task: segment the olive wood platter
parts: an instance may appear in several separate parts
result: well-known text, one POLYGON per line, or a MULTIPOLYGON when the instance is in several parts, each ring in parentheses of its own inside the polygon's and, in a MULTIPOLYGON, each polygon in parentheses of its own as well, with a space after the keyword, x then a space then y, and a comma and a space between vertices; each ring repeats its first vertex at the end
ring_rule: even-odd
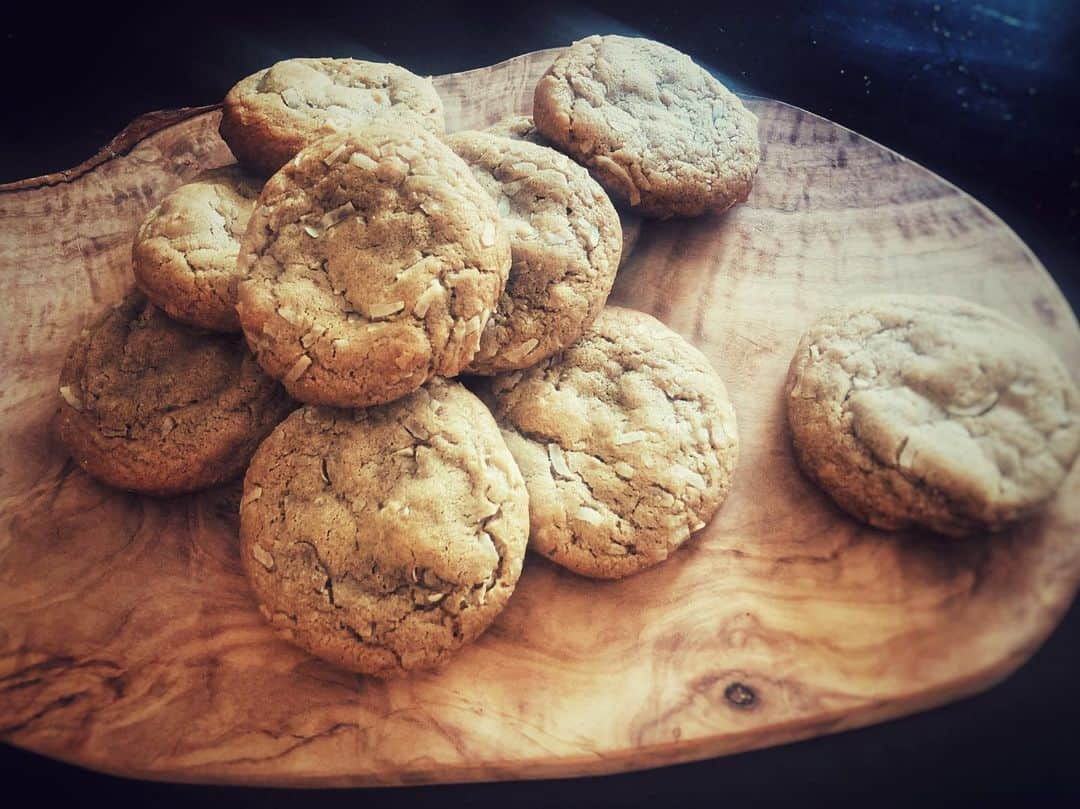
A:
MULTIPOLYGON (((988 688, 1022 665, 1047 637, 1072 601, 1080 579, 1080 470, 1075 470, 1044 514, 1001 535, 952 540, 915 532, 887 533, 853 522, 799 474, 791 454, 782 398, 785 371, 801 331, 826 307, 854 296, 883 292, 955 294, 993 307, 1035 330, 1074 369, 1080 366, 1080 334, 1075 315, 1043 267, 1006 224, 971 197, 909 160, 835 123, 775 100, 747 98, 759 119, 764 159, 750 200, 725 214, 644 224, 639 245, 619 273, 611 301, 650 312, 702 349, 727 382, 738 416, 743 451, 730 498, 712 522, 663 565, 620 582, 590 582, 531 555, 510 605, 483 637, 439 670, 384 682, 334 668, 279 640, 261 618, 238 564, 238 484, 165 501, 108 490, 74 466, 54 436, 58 371, 70 339, 131 285, 130 246, 137 223, 166 193, 206 169, 232 161, 217 133, 217 107, 154 113, 139 119, 95 157, 76 169, 0 188, 0 740, 83 766, 126 776, 190 782, 319 786, 453 782, 609 773, 700 759, 832 733, 927 709, 988 688)), ((452 130, 482 126, 512 112, 530 112, 532 89, 555 51, 542 51, 476 70, 434 78, 452 130)))

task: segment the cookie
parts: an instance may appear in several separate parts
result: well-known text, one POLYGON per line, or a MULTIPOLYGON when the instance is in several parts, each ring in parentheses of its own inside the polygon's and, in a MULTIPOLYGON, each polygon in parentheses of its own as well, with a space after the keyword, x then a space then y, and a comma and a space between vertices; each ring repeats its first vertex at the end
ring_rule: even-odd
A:
POLYGON ((203 173, 192 182, 178 187, 149 213, 138 230, 133 247, 133 269, 137 285, 153 303, 175 319, 193 326, 219 331, 235 332, 241 330, 236 310, 238 277, 236 263, 241 239, 263 184, 233 165, 203 173))
POLYGON ((696 216, 710 210, 722 211, 747 198, 760 160, 757 120, 730 91, 686 55, 663 44, 645 39, 616 36, 593 36, 577 42, 559 56, 535 88, 533 112, 537 130, 559 148, 589 168, 615 201, 646 217, 696 216))
POLYGON ((297 58, 279 62, 240 81, 226 94, 219 131, 221 135, 241 164, 254 173, 267 176, 278 170, 303 148, 329 134, 343 131, 379 118, 405 119, 438 135, 444 131, 443 106, 430 78, 422 78, 396 65, 349 59, 321 58, 297 58))
POLYGON ((574 346, 532 368, 493 378, 488 396, 507 443, 522 472, 529 494, 532 549, 580 575, 598 578, 620 578, 660 563, 710 520, 729 492, 738 454, 736 417, 722 381, 699 351, 654 318, 640 312, 608 306, 574 346))
POLYGON ((465 372, 487 375, 530 366, 573 343, 599 312, 611 291, 621 252, 621 234, 617 214, 605 192, 581 166, 554 150, 519 140, 512 140, 483 132, 467 131, 448 136, 447 143, 471 168, 476 180, 495 201, 510 240, 512 263, 507 285, 481 336, 479 349, 465 372))
POLYGON ((543 146, 551 146, 550 142, 539 133, 531 116, 521 115, 510 115, 499 120, 485 128, 484 132, 516 140, 520 140, 543 146))
POLYGON ((323 139, 300 153, 265 185, 243 240, 238 265, 244 278, 239 287, 239 313, 244 332, 261 365, 302 402, 338 406, 371 406, 404 396, 434 376, 454 377, 471 361, 479 346, 480 336, 503 291, 511 263, 509 242, 493 199, 478 184, 467 165, 436 136, 403 123, 377 123, 323 139))
POLYGON ((480 401, 457 382, 438 380, 389 405, 360 410, 305 407, 290 415, 259 448, 246 475, 240 513, 241 560, 266 617, 281 635, 314 654, 350 670, 387 677, 438 665, 481 634, 504 608, 519 579, 528 538, 528 505, 523 481, 491 415, 480 401))
POLYGON ((59 436, 76 462, 92 476, 114 487, 163 497, 202 489, 239 477, 259 444, 295 406, 279 385, 259 368, 239 336, 207 332, 176 323, 147 301, 142 292, 134 291, 74 340, 60 374, 59 436))
MULTIPOLYGON (((523 115, 513 115, 501 119, 484 130, 489 133, 516 140, 520 140, 552 148, 552 144, 538 132, 532 117, 523 115)), ((623 207, 616 206, 622 233, 622 250, 620 258, 620 266, 625 263, 637 244, 640 236, 642 225, 642 217, 627 210, 623 207)))
POLYGON ((848 512, 877 528, 896 529, 919 526, 956 536, 997 530, 1033 511, 1053 495, 1080 451, 1080 395, 1067 370, 1046 345, 1024 329, 992 310, 951 297, 895 295, 858 301, 827 313, 804 333, 791 363, 786 384, 787 413, 796 457, 803 471, 848 512))

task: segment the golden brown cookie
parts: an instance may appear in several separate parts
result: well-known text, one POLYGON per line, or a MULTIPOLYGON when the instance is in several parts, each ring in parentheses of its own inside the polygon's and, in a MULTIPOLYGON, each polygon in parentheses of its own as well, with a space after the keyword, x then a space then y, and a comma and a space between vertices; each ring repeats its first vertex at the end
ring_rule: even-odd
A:
POLYGON ((823 316, 803 335, 790 366, 786 387, 788 415, 796 457, 802 469, 848 512, 872 525, 888 529, 921 526, 956 536, 997 529, 1030 513, 1055 494, 1080 450, 1080 394, 1066 369, 1049 348, 1028 331, 992 310, 952 297, 892 295, 849 303, 823 316))
POLYGON ((574 346, 532 368, 493 378, 489 396, 507 443, 522 472, 530 496, 531 548, 576 573, 597 578, 620 578, 660 563, 710 520, 728 494, 738 456, 736 417, 722 381, 699 351, 655 319, 640 312, 608 306, 574 346))
POLYGON ((648 217, 695 216, 710 210, 722 211, 747 198, 760 160, 757 120, 734 94, 682 52, 651 40, 618 36, 593 36, 577 42, 559 56, 535 88, 533 113, 537 129, 560 149, 588 167, 617 203, 627 203, 633 211, 648 217))
POLYGON ((237 164, 203 173, 193 181, 176 189, 148 214, 137 232, 133 247, 133 269, 137 284, 152 302, 175 319, 193 326, 219 331, 240 331, 240 322, 236 311, 238 278, 236 262, 241 239, 263 184, 243 172, 237 164))
POLYGON ((306 406, 279 426, 257 451, 246 477, 240 514, 241 560, 266 617, 280 634, 316 655, 355 671, 387 677, 437 665, 485 631, 506 604, 520 575, 528 537, 527 495, 519 472, 492 417, 481 402, 458 383, 438 380, 389 405, 354 411, 306 406))
POLYGON ((470 167, 477 181, 495 200, 510 241, 512 264, 506 287, 482 334, 478 351, 465 372, 487 375, 530 366, 573 343, 598 314, 612 288, 621 250, 621 234, 617 214, 604 191, 581 166, 554 150, 523 141, 508 139, 483 132, 467 131, 448 136, 447 143, 470 167))
POLYGON ((501 295, 510 267, 510 245, 493 200, 477 182, 466 164, 433 134, 401 124, 377 123, 325 138, 302 152, 266 184, 242 243, 238 266, 245 277, 239 288, 241 324, 261 365, 300 401, 337 406, 367 406, 391 401, 416 389, 431 376, 456 376, 476 354, 481 334, 501 295))
POLYGON ((59 378, 61 405, 58 433, 77 463, 94 477, 116 488, 162 496, 194 491, 225 482, 241 474, 260 441, 296 406, 280 387, 259 368, 240 337, 197 330, 169 319, 136 290, 105 314, 72 344, 59 378))
POLYGON ((351 59, 317 58, 297 58, 279 62, 240 81, 226 94, 219 132, 241 164, 254 173, 265 177, 276 171, 302 149, 322 137, 382 118, 405 118, 439 136, 444 130, 443 107, 430 78, 422 78, 396 65, 351 59))
MULTIPOLYGON (((520 140, 552 148, 551 142, 540 134, 531 116, 513 115, 501 119, 484 130, 486 132, 515 140, 520 140)), ((638 242, 641 232, 643 220, 641 216, 616 205, 622 233, 622 249, 619 265, 625 264, 638 242)))

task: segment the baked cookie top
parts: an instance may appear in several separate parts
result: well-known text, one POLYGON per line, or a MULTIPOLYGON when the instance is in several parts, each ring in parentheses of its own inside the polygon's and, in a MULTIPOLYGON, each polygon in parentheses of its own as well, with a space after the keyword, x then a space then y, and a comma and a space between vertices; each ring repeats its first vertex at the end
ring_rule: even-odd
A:
POLYGON ((790 365, 786 387, 788 414, 796 454, 802 468, 847 510, 875 526, 892 529, 918 525, 953 536, 1000 528, 1046 501, 1060 485, 1080 450, 1080 396, 1070 375, 1050 349, 1029 332, 993 310, 951 297, 894 295, 860 300, 826 314, 805 332, 790 365))
POLYGON ((490 125, 483 130, 487 133, 515 140, 524 141, 538 145, 551 147, 551 144, 537 129, 532 116, 514 114, 503 118, 490 125))
POLYGON ((243 172, 237 164, 202 173, 191 182, 177 188, 147 215, 136 234, 133 247, 133 270, 137 284, 150 300, 174 318, 190 325, 218 331, 240 331, 240 324, 236 310, 238 277, 236 261, 241 239, 263 184, 243 172))
POLYGON ((736 417, 722 381, 698 350, 651 316, 608 305, 575 345, 530 369, 493 378, 489 392, 493 410, 529 490, 532 548, 573 572, 597 578, 620 578, 661 562, 713 516, 729 491, 738 455, 736 417))
POLYGON ((495 201, 510 241, 512 264, 508 281, 498 304, 481 335, 480 348, 465 371, 487 375, 532 365, 573 342, 598 314, 612 288, 621 252, 621 233, 617 213, 603 190, 581 166, 554 150, 523 141, 516 141, 482 132, 469 131, 448 136, 447 143, 472 169, 475 179, 495 201))
POLYGON ((59 434, 77 462, 93 476, 114 487, 156 495, 170 495, 205 488, 239 476, 261 440, 295 407, 280 386, 264 373, 247 350, 241 337, 197 330, 169 319, 137 290, 107 312, 72 343, 59 378, 61 402, 59 434))
POLYGON ((503 609, 520 575, 528 537, 527 497, 522 478, 488 410, 459 383, 437 380, 389 405, 352 411, 304 406, 283 422, 259 448, 246 476, 240 512, 241 560, 267 618, 281 634, 316 655, 353 670, 387 677, 439 664, 460 647, 476 638, 503 609))
POLYGON ((747 198, 760 160, 756 118, 727 88, 681 52, 651 40, 618 36, 593 36, 577 42, 560 55, 535 88, 533 114, 539 132, 591 170, 617 202, 629 204, 632 210, 648 217, 693 216, 709 210, 722 211, 747 198))
MULTIPOLYGON (((503 118, 488 127, 483 131, 499 136, 553 148, 551 142, 539 133, 531 116, 519 115, 512 115, 503 118)), ((620 259, 620 266, 630 256, 639 239, 642 226, 642 217, 621 207, 616 206, 622 234, 622 249, 620 259)))
POLYGON ((390 401, 416 389, 431 377, 459 374, 476 353, 482 332, 502 292, 510 267, 510 246, 493 199, 476 181, 467 165, 436 136, 414 127, 381 122, 327 137, 301 152, 265 185, 242 243, 238 264, 244 278, 239 287, 239 313, 244 332, 261 365, 302 402, 340 406, 367 406, 390 401))
POLYGON ((430 78, 422 78, 397 65, 344 58, 296 58, 279 62, 240 81, 225 96, 220 131, 223 138, 243 165, 264 176, 273 173, 303 148, 324 136, 381 118, 409 118, 412 122, 436 134, 444 132, 443 106, 430 78))

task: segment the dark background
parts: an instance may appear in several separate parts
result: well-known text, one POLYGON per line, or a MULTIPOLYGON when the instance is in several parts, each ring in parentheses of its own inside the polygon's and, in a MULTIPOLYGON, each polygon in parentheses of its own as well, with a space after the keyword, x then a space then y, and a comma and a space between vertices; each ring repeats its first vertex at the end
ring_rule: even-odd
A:
MULTIPOLYGON (((1080 9, 1077 0, 939 0, 830 0, 808 3, 733 0, 694 8, 660 0, 649 3, 533 3, 528 8, 508 1, 501 4, 340 3, 328 10, 307 2, 284 8, 171 4, 160 7, 84 6, 80 10, 40 3, 0 20, 0 61, 5 79, 0 132, 0 183, 69 168, 85 160, 136 116, 149 110, 216 103, 237 80, 280 59, 303 55, 349 56, 392 61, 426 75, 489 65, 526 51, 566 44, 590 33, 639 34, 684 50, 737 91, 782 99, 840 122, 929 167, 993 208, 1026 242, 1052 273, 1075 309, 1080 296, 1080 9)), ((7 795, 34 794, 36 803, 53 799, 168 805, 284 806, 311 801, 327 806, 679 806, 724 804, 761 806, 908 805, 1075 805, 1080 796, 1080 610, 1074 607, 1041 651, 1013 677, 986 694, 915 717, 796 745, 641 773, 562 781, 377 790, 306 792, 195 787, 132 782, 91 773, 0 745, 0 787, 7 795)))

